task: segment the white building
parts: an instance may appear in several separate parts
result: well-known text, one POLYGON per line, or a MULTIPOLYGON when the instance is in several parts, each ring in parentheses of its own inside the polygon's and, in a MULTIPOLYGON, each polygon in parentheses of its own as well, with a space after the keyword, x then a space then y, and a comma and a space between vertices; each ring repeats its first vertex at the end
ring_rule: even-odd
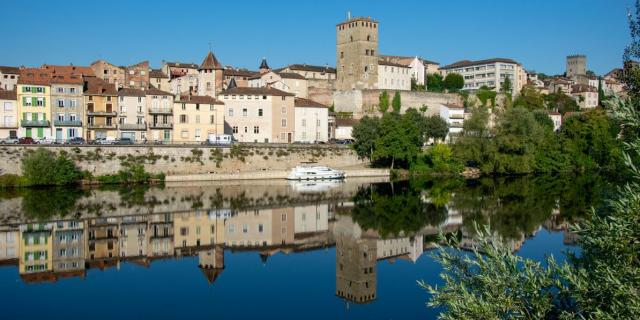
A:
POLYGON ((554 125, 553 131, 557 132, 560 130, 562 123, 562 115, 558 112, 548 112, 549 117, 552 121, 554 125))
POLYGON ((0 90, 4 90, 11 91, 16 89, 17 83, 19 77, 20 71, 19 73, 19 68, 15 67, 4 66, 0 66, 0 90))
POLYGON ((577 84, 572 86, 571 94, 578 104, 581 110, 586 109, 592 109, 598 107, 598 92, 597 88, 590 86, 581 84, 577 84))
POLYGON ((426 81, 426 75, 440 72, 439 71, 439 63, 423 59, 417 56, 413 57, 405 56, 392 56, 384 55, 380 57, 382 60, 406 66, 410 68, 410 72, 411 78, 415 80, 417 85, 425 85, 426 81))
MULTIPOLYGON (((411 80, 412 76, 411 71, 411 67, 404 65, 383 60, 380 60, 378 64, 378 84, 377 88, 383 90, 411 90, 411 80)), ((364 67, 369 69, 369 66, 364 67)))
POLYGON ((352 132, 353 128, 358 122, 358 120, 352 119, 344 119, 336 118, 335 123, 335 140, 353 140, 352 132))
POLYGON ((328 204, 314 204, 316 205, 302 206, 298 206, 294 207, 295 222, 294 231, 296 235, 301 234, 329 231, 329 213, 328 204))
POLYGON ((300 98, 295 98, 294 106, 295 112, 295 142, 309 143, 318 142, 324 142, 328 141, 328 107, 312 100, 300 98))
POLYGON ((297 97, 302 98, 308 98, 308 80, 303 76, 297 73, 292 73, 268 71, 268 72, 249 78, 248 82, 249 86, 254 88, 269 87, 293 94, 297 97))
POLYGON ((0 138, 17 137, 18 123, 18 114, 17 95, 15 90, 11 91, 0 90, 0 138))
POLYGON ((147 112, 146 103, 146 96, 145 91, 131 88, 122 88, 118 90, 118 134, 119 138, 125 138, 134 141, 142 141, 146 139, 146 116, 147 112))
POLYGON ((527 82, 527 74, 521 64, 514 60, 501 58, 494 58, 485 60, 473 61, 465 60, 454 63, 441 68, 442 75, 445 77, 451 73, 456 73, 462 75, 464 79, 464 85, 463 90, 470 91, 474 91, 480 89, 483 85, 493 89, 499 93, 507 77, 510 79, 512 86, 512 95, 516 96, 527 82))
POLYGON ((440 117, 446 121, 449 126, 449 133, 445 140, 449 140, 458 135, 462 132, 463 128, 465 110, 464 107, 455 105, 446 105, 444 104, 440 106, 440 117))

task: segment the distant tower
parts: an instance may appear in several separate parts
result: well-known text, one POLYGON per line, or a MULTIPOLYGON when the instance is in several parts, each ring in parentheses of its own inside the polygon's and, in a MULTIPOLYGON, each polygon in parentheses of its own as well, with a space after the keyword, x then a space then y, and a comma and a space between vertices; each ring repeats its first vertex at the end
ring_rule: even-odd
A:
POLYGON ((263 58, 259 67, 259 71, 261 75, 262 74, 266 73, 270 71, 270 68, 267 62, 266 58, 263 57, 263 58))
POLYGON ((222 90, 223 70, 222 66, 210 50, 198 70, 198 89, 197 94, 201 96, 207 96, 216 97, 216 94, 222 90))
POLYGON ((566 61, 566 77, 570 78, 574 78, 581 75, 586 75, 587 69, 587 56, 579 54, 577 55, 573 55, 567 56, 566 61))
POLYGON ((378 81, 378 22, 370 18, 358 17, 352 18, 350 12, 346 21, 340 23, 336 26, 337 36, 336 51, 337 57, 336 62, 337 76, 336 89, 341 90, 366 89, 375 89, 378 81))

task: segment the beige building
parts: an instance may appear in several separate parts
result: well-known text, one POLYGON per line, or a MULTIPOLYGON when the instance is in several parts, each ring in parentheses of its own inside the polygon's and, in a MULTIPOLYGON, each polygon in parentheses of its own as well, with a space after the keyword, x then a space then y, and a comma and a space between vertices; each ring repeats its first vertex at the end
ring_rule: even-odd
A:
POLYGON ((566 77, 571 78, 569 79, 574 79, 578 77, 586 75, 587 71, 587 59, 586 55, 577 54, 579 55, 575 55, 567 56, 566 61, 566 77))
POLYGON ((182 248, 195 247, 224 244, 226 230, 225 232, 226 220, 230 217, 230 212, 222 212, 214 210, 197 210, 194 212, 188 212, 175 214, 173 218, 173 232, 175 241, 174 248, 182 248))
POLYGON ((240 211, 235 214, 226 221, 224 241, 226 245, 231 247, 246 246, 252 247, 265 246, 269 246, 274 244, 273 237, 272 217, 275 213, 270 209, 240 211))
POLYGON ((89 78, 85 80, 84 103, 87 118, 85 130, 87 141, 91 141, 97 138, 114 139, 117 137, 117 122, 118 108, 117 103, 118 93, 116 89, 115 84, 104 81, 99 78, 89 78))
POLYGON ((337 36, 336 57, 337 78, 335 86, 337 90, 372 89, 377 88, 378 82, 378 22, 370 18, 359 17, 353 18, 349 16, 347 20, 338 24, 336 27, 337 36))
POLYGON ((163 72, 162 69, 150 69, 149 73, 149 77, 150 85, 160 90, 168 91, 171 90, 168 75, 163 72))
POLYGON ((0 230, 0 264, 4 261, 18 259, 18 256, 20 248, 19 240, 20 236, 20 233, 18 229, 14 227, 3 227, 0 230))
POLYGON ((14 137, 18 137, 18 107, 17 94, 15 90, 9 91, 4 90, 0 90, 0 138, 14 137))
POLYGON ((122 88, 118 90, 118 138, 129 139, 133 141, 142 141, 146 139, 146 132, 147 128, 146 119, 147 110, 146 99, 146 94, 144 90, 129 88, 122 88))
POLYGON ((328 107, 326 106, 311 100, 302 98, 295 98, 294 104, 295 114, 294 118, 295 120, 295 142, 309 143, 320 142, 324 142, 328 141, 328 107))
POLYGON ((269 71, 262 74, 249 78, 248 85, 253 88, 269 87, 293 94, 297 97, 302 98, 308 98, 308 82, 305 77, 297 73, 289 73, 283 72, 277 73, 273 71, 269 71))
POLYGON ((265 87, 257 88, 244 88, 234 87, 222 92, 220 96, 225 105, 225 121, 231 128, 234 138, 241 142, 258 142, 291 143, 295 140, 294 131, 295 127, 294 118, 294 95, 274 88, 265 87))
POLYGON ((20 226, 19 240, 19 274, 39 273, 53 270, 53 248, 52 233, 53 225, 49 223, 47 224, 28 224, 20 226))
POLYGON ((174 131, 173 141, 178 143, 203 142, 207 139, 209 134, 224 134, 224 128, 225 119, 224 110, 224 103, 210 96, 194 96, 189 95, 182 96, 175 101, 174 106, 174 131))
POLYGON ((113 84, 118 88, 124 86, 125 80, 125 72, 124 68, 114 65, 106 61, 102 60, 98 60, 92 63, 91 63, 90 67, 93 71, 96 77, 103 80, 108 83, 113 84))
POLYGON ((472 61, 464 60, 445 66, 440 69, 444 78, 451 73, 456 73, 462 75, 464 79, 464 85, 463 90, 468 91, 474 91, 480 89, 483 85, 500 92, 506 79, 509 78, 512 86, 512 95, 516 96, 527 82, 527 73, 520 63, 511 59, 495 58, 486 60, 472 61))
POLYGON ((336 78, 336 69, 332 67, 326 66, 319 66, 303 64, 292 64, 285 67, 278 69, 274 70, 275 72, 280 73, 296 73, 302 76, 308 80, 321 80, 334 81, 336 78))
POLYGON ((581 84, 577 84, 572 86, 571 94, 578 104, 581 110, 597 108, 598 104, 598 89, 594 87, 586 85, 581 84))
POLYGON ((174 102, 174 98, 171 93, 152 87, 145 91, 146 111, 147 109, 146 117, 147 131, 146 138, 151 141, 167 143, 173 141, 173 127, 174 119, 173 114, 174 102))
POLYGON ((412 69, 411 66, 391 62, 384 60, 380 60, 378 63, 378 81, 377 88, 383 90, 411 90, 412 69))
POLYGON ((403 56, 389 56, 385 55, 379 57, 384 61, 402 65, 410 68, 411 78, 415 80, 417 85, 426 85, 426 76, 429 74, 439 73, 439 63, 426 60, 416 56, 415 57, 403 56))
POLYGON ((223 71, 224 79, 223 88, 225 91, 228 87, 232 79, 233 79, 237 87, 249 87, 249 79, 258 76, 259 72, 247 70, 248 69, 237 69, 239 68, 226 67, 223 71))
POLYGON ((12 91, 16 89, 17 84, 20 73, 20 69, 16 67, 4 66, 0 66, 0 89, 8 91, 12 91))
POLYGON ((168 62, 163 65, 163 72, 169 76, 170 90, 174 95, 186 95, 190 94, 194 95, 216 97, 216 94, 223 90, 224 69, 213 53, 210 50, 207 55, 199 66, 194 64, 174 63, 168 62))

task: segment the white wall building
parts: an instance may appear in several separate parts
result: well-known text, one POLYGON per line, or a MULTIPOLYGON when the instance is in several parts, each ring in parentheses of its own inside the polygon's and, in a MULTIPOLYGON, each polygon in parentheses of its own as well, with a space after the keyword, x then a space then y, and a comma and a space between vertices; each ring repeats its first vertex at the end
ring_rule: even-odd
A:
MULTIPOLYGON (((383 90, 411 90, 411 77, 412 79, 411 68, 408 66, 383 60, 380 60, 378 64, 378 84, 377 88, 383 90)), ((370 66, 364 67, 369 68, 370 66)))
POLYGON ((295 98, 295 103, 294 107, 295 111, 295 142, 311 143, 316 142, 324 142, 328 141, 328 107, 326 106, 311 100, 300 98, 295 98))
POLYGON ((527 82, 527 74, 521 64, 514 60, 501 58, 490 59, 475 61, 464 60, 442 67, 441 71, 444 78, 451 73, 456 73, 462 75, 464 79, 464 85, 463 90, 472 91, 477 90, 484 86, 495 89, 498 93, 502 87, 507 76, 510 80, 512 85, 512 95, 516 96, 527 82))
POLYGON ((464 116, 465 109, 461 106, 451 105, 444 105, 444 104, 440 106, 440 117, 446 121, 449 126, 449 133, 445 139, 449 141, 452 137, 460 134, 463 130, 464 116))

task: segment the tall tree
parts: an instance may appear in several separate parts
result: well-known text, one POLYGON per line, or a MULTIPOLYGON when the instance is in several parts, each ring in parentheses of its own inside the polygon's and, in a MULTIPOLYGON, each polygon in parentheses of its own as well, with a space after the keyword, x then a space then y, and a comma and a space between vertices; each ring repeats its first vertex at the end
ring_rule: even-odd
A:
POLYGON ((455 73, 449 73, 444 79, 444 87, 450 92, 457 92, 464 87, 464 79, 462 75, 455 73))
POLYGON ((402 161, 405 166, 413 161, 417 155, 420 149, 421 143, 420 131, 416 124, 408 118, 404 118, 397 114, 393 113, 387 113, 381 118, 380 128, 378 137, 375 141, 373 156, 373 161, 389 161, 391 170, 396 166, 396 161, 402 161))
POLYGON ((449 132, 449 127, 447 123, 444 119, 437 115, 433 115, 426 118, 426 127, 425 134, 427 139, 431 138, 435 140, 435 141, 440 140, 444 140, 449 132))
POLYGON ((384 114, 385 113, 388 111, 389 105, 389 99, 387 91, 383 91, 379 96, 379 111, 384 114))
POLYGON ((525 108, 529 110, 534 110, 543 109, 545 106, 544 96, 534 87, 529 85, 525 85, 522 89, 519 96, 515 99, 514 104, 515 108, 519 106, 525 108))
POLYGON ((442 92, 444 89, 443 79, 441 75, 436 73, 432 74, 428 74, 426 77, 426 81, 427 91, 434 92, 442 92))
POLYGON ((353 127, 352 134, 354 140, 353 148, 360 158, 369 158, 371 161, 375 145, 375 141, 378 137, 380 125, 380 118, 365 116, 353 127))
POLYGON ((557 91, 559 92, 549 94, 544 97, 546 103, 548 108, 552 110, 556 110, 562 114, 569 112, 578 111, 579 107, 576 101, 571 97, 565 94, 561 91, 557 91))
POLYGON ((392 100, 392 104, 393 112, 398 113, 400 113, 401 109, 401 98, 400 93, 396 91, 392 100))
POLYGON ((512 84, 510 77, 510 76, 507 75, 505 78, 504 82, 503 82, 501 87, 501 91, 506 94, 512 94, 513 87, 512 84))

